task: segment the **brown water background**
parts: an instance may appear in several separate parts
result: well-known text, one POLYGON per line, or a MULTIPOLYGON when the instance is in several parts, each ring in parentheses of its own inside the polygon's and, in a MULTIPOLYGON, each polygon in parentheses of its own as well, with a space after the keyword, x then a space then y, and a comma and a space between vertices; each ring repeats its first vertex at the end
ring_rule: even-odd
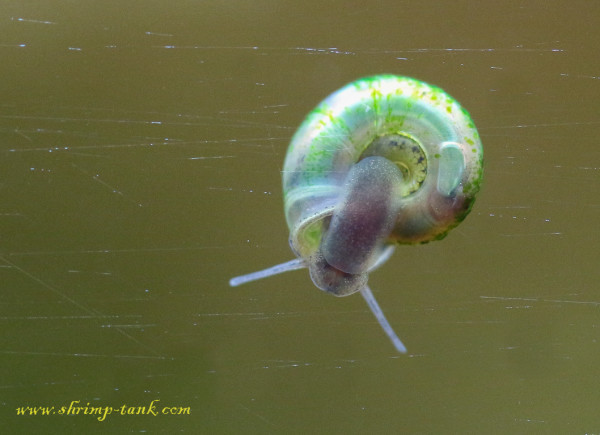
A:
POLYGON ((600 433, 600 299, 598 261, 600 202, 600 55, 600 3, 592 1, 229 1, 5 1, 0 8, 0 330, 0 415, 4 433, 570 433, 600 433), (325 96, 355 78, 378 73, 409 75, 442 87, 471 112, 485 147, 485 182, 471 215, 442 242, 403 248, 369 280, 381 305, 410 351, 406 356, 396 354, 360 296, 337 299, 316 290, 304 270, 231 289, 227 279, 291 259, 282 207, 280 172, 289 139, 305 115, 325 96), (162 406, 190 407, 191 415, 110 415, 101 423, 95 415, 17 416, 18 406, 48 406, 147 406, 155 399, 162 406))

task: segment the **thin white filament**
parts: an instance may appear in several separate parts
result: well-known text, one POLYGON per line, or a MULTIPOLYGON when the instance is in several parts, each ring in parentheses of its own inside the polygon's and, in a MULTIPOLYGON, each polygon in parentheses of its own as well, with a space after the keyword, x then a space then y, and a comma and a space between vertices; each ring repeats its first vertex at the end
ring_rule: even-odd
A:
POLYGON ((368 271, 369 273, 379 268, 380 267, 391 257, 395 250, 395 246, 393 245, 389 245, 384 247, 384 248, 379 255, 379 257, 373 266, 370 267, 368 271))
POLYGON ((233 278, 229 282, 230 286, 234 287, 253 281, 290 271, 291 271, 308 267, 304 260, 300 258, 296 258, 285 263, 273 266, 269 268, 233 278))
POLYGON ((407 349, 399 338, 396 334, 387 320, 383 312, 377 302, 369 287, 365 286, 360 292, 383 329, 390 339, 397 350, 401 353, 406 353, 407 349))

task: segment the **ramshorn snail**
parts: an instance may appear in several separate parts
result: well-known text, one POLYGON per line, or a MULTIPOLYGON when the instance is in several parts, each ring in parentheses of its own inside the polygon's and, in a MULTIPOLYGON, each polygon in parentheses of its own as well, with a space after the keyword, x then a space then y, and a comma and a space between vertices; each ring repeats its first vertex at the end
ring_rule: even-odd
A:
POLYGON ((360 291, 397 350, 404 353, 406 349, 387 321, 367 284, 368 274, 384 263, 391 255, 398 244, 415 244, 441 239, 464 219, 470 211, 481 183, 483 168, 483 150, 477 130, 468 113, 451 97, 441 89, 411 78, 389 75, 379 75, 358 80, 347 85, 329 96, 309 114, 291 140, 283 166, 283 189, 285 214, 290 233, 290 245, 297 259, 257 272, 231 279, 232 286, 291 270, 308 267, 313 281, 317 287, 336 296, 344 296, 360 291))

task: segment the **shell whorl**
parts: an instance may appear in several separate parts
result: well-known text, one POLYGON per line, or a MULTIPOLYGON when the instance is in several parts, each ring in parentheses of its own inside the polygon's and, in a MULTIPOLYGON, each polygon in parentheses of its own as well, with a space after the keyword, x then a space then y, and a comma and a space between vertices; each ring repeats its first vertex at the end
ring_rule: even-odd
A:
POLYGON ((306 259, 317 250, 334 209, 341 195, 341 188, 352 165, 365 157, 387 153, 386 157, 398 164, 406 178, 404 192, 399 195, 400 209, 399 217, 389 243, 421 243, 442 238, 468 214, 480 185, 483 161, 483 151, 477 130, 468 113, 451 97, 441 89, 411 78, 389 75, 379 75, 358 80, 347 85, 323 100, 306 118, 291 140, 283 167, 283 188, 285 213, 290 233, 290 244, 297 255, 306 259), (402 146, 405 154, 397 154, 402 146))

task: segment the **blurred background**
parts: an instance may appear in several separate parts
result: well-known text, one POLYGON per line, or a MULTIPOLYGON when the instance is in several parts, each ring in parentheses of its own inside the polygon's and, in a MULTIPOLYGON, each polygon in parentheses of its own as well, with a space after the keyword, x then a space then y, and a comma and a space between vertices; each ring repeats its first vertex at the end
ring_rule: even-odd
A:
POLYGON ((600 156, 598 144, 600 81, 600 3, 584 1, 267 1, 9 1, 0 5, 0 275, 0 413, 6 433, 180 433, 600 433, 600 291, 598 287, 600 156), (337 299, 315 289, 304 270, 233 288, 227 286, 230 278, 292 259, 283 212, 280 173, 289 140, 306 114, 328 94, 356 78, 381 73, 407 75, 442 87, 471 113, 485 148, 485 182, 470 216, 442 242, 402 248, 369 281, 380 304, 410 353, 397 354, 360 296, 337 299), (111 415, 101 422, 93 415, 17 416, 17 407, 42 406, 147 406, 156 399, 159 406, 190 407, 191 415, 111 415))

